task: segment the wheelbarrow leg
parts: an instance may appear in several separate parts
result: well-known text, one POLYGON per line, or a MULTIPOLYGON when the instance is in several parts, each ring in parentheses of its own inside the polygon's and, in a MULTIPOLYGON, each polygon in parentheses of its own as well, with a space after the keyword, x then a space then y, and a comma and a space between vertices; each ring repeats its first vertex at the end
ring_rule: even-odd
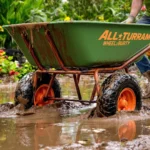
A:
POLYGON ((79 83, 78 85, 80 76, 77 77, 76 74, 73 74, 73 76, 76 88, 79 101, 80 100, 82 100, 81 91, 80 93, 79 83))
POLYGON ((97 92, 97 88, 96 83, 95 83, 91 96, 90 101, 93 101, 96 93, 97 92))
POLYGON ((93 88, 93 90, 91 96, 90 101, 93 101, 96 94, 96 92, 98 97, 100 95, 100 91, 99 78, 98 74, 99 70, 96 70, 94 73, 95 84, 93 88))
POLYGON ((125 68, 125 72, 128 73, 129 73, 129 72, 128 68, 125 68))
MULTIPOLYGON (((99 83, 99 76, 98 76, 99 70, 98 69, 95 71, 95 73, 94 73, 94 78, 95 78, 95 85, 94 88, 96 88, 97 96, 99 97, 100 96, 100 83, 99 83)), ((94 91, 94 90, 93 90, 94 91)), ((93 92, 94 93, 94 92, 93 92)))
POLYGON ((56 74, 53 74, 51 79, 50 80, 49 84, 45 97, 46 99, 48 96, 48 94, 51 88, 53 83, 56 76, 56 74))

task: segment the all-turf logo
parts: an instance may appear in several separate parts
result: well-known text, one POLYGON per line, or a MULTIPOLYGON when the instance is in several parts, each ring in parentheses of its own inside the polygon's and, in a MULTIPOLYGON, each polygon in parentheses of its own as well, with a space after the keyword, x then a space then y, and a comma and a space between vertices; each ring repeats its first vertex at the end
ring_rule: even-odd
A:
POLYGON ((116 32, 113 32, 109 30, 105 30, 100 36, 98 40, 102 40, 104 41, 103 44, 105 46, 122 46, 129 45, 131 41, 146 40, 150 40, 150 34, 146 33, 138 33, 124 32, 120 33, 116 32))

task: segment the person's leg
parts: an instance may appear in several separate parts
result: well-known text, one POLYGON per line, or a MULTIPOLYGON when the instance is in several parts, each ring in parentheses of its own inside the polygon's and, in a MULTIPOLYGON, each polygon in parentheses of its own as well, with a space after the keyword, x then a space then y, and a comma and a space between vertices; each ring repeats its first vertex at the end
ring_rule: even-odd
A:
MULTIPOLYGON (((143 56, 143 57, 140 61, 136 62, 136 64, 142 75, 146 77, 148 79, 149 83, 148 83, 145 95, 143 95, 143 98, 150 98, 150 60, 146 57, 148 56, 143 56)), ((146 16, 144 16, 138 21, 136 22, 139 24, 150 24, 150 17, 146 16)))
POLYGON ((150 71, 150 62, 148 58, 146 58, 148 57, 144 55, 142 59, 140 61, 136 62, 136 64, 141 73, 142 74, 148 71, 150 71))
POLYGON ((143 17, 135 23, 139 24, 150 24, 150 17, 148 16, 143 16, 143 17))
MULTIPOLYGON (((142 74, 145 72, 149 71, 150 69, 150 61, 149 60, 145 55, 140 61, 136 63, 136 64, 138 68, 142 74)), ((137 24, 150 24, 150 17, 146 16, 143 16, 138 22, 137 20, 137 24)))

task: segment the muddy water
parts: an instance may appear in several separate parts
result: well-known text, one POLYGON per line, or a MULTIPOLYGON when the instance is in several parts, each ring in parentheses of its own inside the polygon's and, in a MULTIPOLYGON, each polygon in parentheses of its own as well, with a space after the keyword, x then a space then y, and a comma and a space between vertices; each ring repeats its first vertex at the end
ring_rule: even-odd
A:
POLYGON ((8 102, 13 102, 14 95, 14 91, 16 87, 16 84, 14 83, 9 83, 7 84, 0 84, 0 104, 2 104, 8 102))
MULTIPOLYGON (((4 107, 0 107, 1 112, 0 110, 0 149, 5 150, 59 150, 125 150, 150 150, 150 111, 146 108, 150 103, 147 101, 143 103, 146 105, 140 112, 122 112, 108 118, 87 119, 88 111, 94 107, 94 105, 81 107, 77 108, 71 108, 64 111, 65 106, 61 108, 55 108, 51 106, 47 106, 40 108, 34 108, 35 113, 31 115, 21 116, 23 115, 16 115, 18 110, 16 108, 8 109, 4 109, 4 107)), ((70 78, 67 78, 68 83, 64 80, 60 79, 63 95, 65 97, 70 97, 70 95, 74 98, 76 98, 75 89, 70 78)), ((93 79, 89 78, 84 80, 80 85, 81 87, 84 99, 88 99, 92 90, 93 79)), ((1 91, 0 95, 3 100, 1 103, 8 101, 13 101, 10 98, 13 93, 14 87, 9 89, 1 91), (6 92, 8 94, 3 94, 6 92)))

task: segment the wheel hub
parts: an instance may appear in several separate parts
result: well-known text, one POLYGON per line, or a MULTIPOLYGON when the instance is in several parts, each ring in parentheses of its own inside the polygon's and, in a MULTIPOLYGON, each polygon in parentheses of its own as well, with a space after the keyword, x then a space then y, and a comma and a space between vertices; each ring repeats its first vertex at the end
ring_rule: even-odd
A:
POLYGON ((117 106, 118 111, 124 110, 131 111, 135 110, 136 104, 136 97, 134 91, 130 88, 127 88, 123 89, 123 90, 120 94, 118 98, 118 106, 117 104, 118 108, 117 106))
MULTIPOLYGON (((34 105, 39 106, 43 106, 47 104, 53 104, 54 102, 54 100, 49 100, 45 97, 46 95, 47 90, 49 86, 46 84, 44 84, 40 86, 36 91, 34 97, 34 105)), ((47 96, 53 98, 55 97, 55 95, 53 90, 52 87, 49 91, 49 92, 47 96)))
POLYGON ((120 105, 120 107, 123 111, 128 105, 128 103, 126 99, 122 99, 124 100, 121 100, 120 105))

